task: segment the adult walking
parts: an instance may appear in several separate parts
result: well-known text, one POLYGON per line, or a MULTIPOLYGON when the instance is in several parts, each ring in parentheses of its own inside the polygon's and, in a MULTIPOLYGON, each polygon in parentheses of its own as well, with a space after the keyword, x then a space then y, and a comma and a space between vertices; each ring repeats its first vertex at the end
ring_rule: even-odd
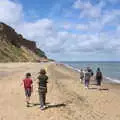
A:
POLYGON ((84 72, 82 68, 80 71, 80 82, 83 83, 84 77, 84 72))
POLYGON ((99 86, 101 86, 101 82, 103 78, 102 72, 101 72, 100 68, 97 68, 96 74, 96 78, 97 86, 101 87, 99 86))
POLYGON ((94 74, 93 70, 89 67, 87 67, 88 73, 89 71, 91 78, 94 74))
POLYGON ((90 78, 91 78, 91 74, 87 68, 85 71, 85 88, 89 88, 90 78))

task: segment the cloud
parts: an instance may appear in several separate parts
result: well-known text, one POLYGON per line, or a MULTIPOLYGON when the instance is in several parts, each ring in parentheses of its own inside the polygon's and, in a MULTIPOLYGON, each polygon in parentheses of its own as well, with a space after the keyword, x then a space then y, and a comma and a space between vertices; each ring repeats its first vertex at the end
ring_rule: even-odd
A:
MULTIPOLYGON (((120 43, 120 34, 119 36, 120 28, 119 18, 120 16, 120 9, 115 9, 117 10, 111 9, 109 12, 107 9, 103 9, 105 6, 105 2, 102 1, 96 4, 93 4, 89 1, 86 2, 81 0, 76 0, 74 4, 73 5, 74 10, 78 9, 79 13, 76 15, 80 16, 79 18, 79 22, 76 22, 76 20, 66 21, 62 20, 62 18, 60 19, 59 24, 53 18, 51 19, 47 18, 39 19, 39 17, 38 17, 33 21, 27 22, 29 21, 25 20, 25 15, 23 10, 23 6, 19 3, 8 0, 1 0, 0 3, 0 21, 2 21, 8 24, 13 26, 16 30, 17 32, 21 33, 28 39, 33 40, 37 42, 38 47, 42 48, 48 55, 54 57, 54 58, 58 57, 58 59, 63 59, 68 56, 68 58, 72 58, 72 56, 76 57, 75 59, 80 59, 77 57, 83 55, 85 57, 86 54, 87 59, 89 55, 93 55, 98 54, 105 56, 105 57, 112 53, 116 54, 120 54, 120 47, 119 49, 120 43), (117 29, 115 31, 109 30, 109 32, 103 29, 109 25, 113 26, 117 29), (86 22, 82 21, 86 20, 86 22)), ((32 13, 30 14, 34 14, 34 12, 32 13)), ((36 13, 35 16, 37 16, 36 13)), ((54 14, 51 15, 54 16, 54 14)))
POLYGON ((93 5, 89 2, 91 1, 86 1, 88 2, 80 0, 76 0, 73 5, 73 8, 81 10, 80 11, 80 17, 86 17, 99 18, 101 16, 102 12, 102 8, 104 7, 105 3, 103 1, 96 5, 93 5))
POLYGON ((21 5, 17 3, 15 3, 9 0, 0 0, 0 21, 3 21, 8 24, 16 26, 15 25, 22 21, 24 16, 23 11, 22 5, 21 5))
POLYGON ((118 0, 106 0, 109 2, 113 4, 119 3, 120 1, 118 0))

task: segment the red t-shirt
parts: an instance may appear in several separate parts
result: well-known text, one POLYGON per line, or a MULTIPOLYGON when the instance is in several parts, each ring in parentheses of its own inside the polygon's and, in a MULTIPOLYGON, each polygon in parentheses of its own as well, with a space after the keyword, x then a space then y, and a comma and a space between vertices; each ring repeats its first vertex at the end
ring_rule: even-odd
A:
POLYGON ((31 90, 31 86, 33 82, 32 79, 28 78, 26 78, 23 80, 24 86, 25 89, 30 88, 31 90))

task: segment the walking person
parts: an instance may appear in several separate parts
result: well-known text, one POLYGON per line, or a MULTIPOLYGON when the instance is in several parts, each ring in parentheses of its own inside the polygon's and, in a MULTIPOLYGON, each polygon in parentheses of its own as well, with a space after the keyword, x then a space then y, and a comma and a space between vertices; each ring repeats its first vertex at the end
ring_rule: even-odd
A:
POLYGON ((47 82, 48 78, 48 75, 47 77, 45 69, 41 69, 40 71, 40 75, 38 77, 38 81, 39 79, 38 84, 38 89, 40 104, 40 109, 43 110, 46 108, 46 96, 47 90, 47 86, 48 80, 47 82))
POLYGON ((94 74, 93 70, 89 67, 87 67, 87 69, 91 76, 91 78, 94 74))
POLYGON ((31 94, 33 90, 33 82, 31 78, 31 73, 27 73, 26 76, 27 77, 23 80, 22 84, 24 84, 24 88, 25 92, 26 100, 27 107, 29 107, 31 94))
POLYGON ((101 68, 97 68, 96 75, 96 80, 98 88, 100 89, 101 83, 103 78, 102 73, 100 69, 101 68))
POLYGON ((85 88, 89 88, 89 84, 91 76, 90 72, 89 72, 87 68, 85 71, 85 88))
POLYGON ((84 72, 82 68, 80 71, 80 82, 83 83, 84 79, 84 72))
POLYGON ((87 67, 88 71, 90 74, 90 81, 93 81, 94 79, 94 74, 93 70, 89 67, 87 67))

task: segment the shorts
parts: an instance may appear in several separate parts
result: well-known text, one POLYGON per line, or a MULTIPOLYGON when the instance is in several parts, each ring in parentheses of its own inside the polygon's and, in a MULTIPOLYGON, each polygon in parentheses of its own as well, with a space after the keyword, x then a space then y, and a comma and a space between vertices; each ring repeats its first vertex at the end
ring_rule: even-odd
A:
POLYGON ((31 95, 31 88, 27 88, 26 90, 25 88, 25 95, 26 97, 30 97, 31 95))

